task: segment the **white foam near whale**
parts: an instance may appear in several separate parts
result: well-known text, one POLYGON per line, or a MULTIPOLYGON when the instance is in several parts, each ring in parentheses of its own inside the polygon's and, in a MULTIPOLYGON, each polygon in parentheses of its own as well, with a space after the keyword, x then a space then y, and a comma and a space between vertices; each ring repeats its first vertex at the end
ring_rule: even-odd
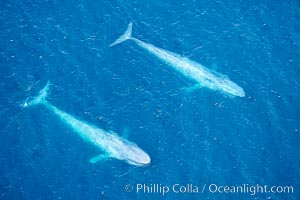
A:
POLYGON ((188 78, 196 81, 196 85, 192 87, 194 89, 202 87, 206 87, 213 90, 217 90, 223 92, 223 93, 241 97, 244 97, 245 95, 243 88, 242 88, 232 81, 226 76, 212 70, 211 70, 204 66, 198 63, 187 58, 174 53, 155 46, 132 37, 132 22, 130 22, 124 34, 122 35, 110 45, 111 47, 115 45, 123 42, 127 40, 133 41, 139 46, 149 52, 155 56, 159 59, 165 62, 170 66, 181 73, 188 78))
POLYGON ((55 114, 59 119, 80 136, 86 141, 98 147, 102 153, 99 155, 90 159, 90 163, 95 163, 99 161, 104 160, 108 158, 113 158, 124 161, 132 165, 138 166, 142 166, 149 165, 151 160, 148 154, 145 152, 134 143, 127 140, 119 136, 113 132, 108 132, 75 118, 71 115, 59 109, 50 103, 46 99, 49 88, 49 81, 47 84, 33 100, 24 103, 23 107, 27 107, 37 105, 42 105, 55 114))

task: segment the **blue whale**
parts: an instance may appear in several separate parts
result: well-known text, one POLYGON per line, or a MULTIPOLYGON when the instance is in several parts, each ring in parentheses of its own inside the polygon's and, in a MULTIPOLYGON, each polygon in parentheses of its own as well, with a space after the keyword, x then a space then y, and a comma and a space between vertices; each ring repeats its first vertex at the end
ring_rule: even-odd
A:
POLYGON ((82 138, 86 141, 98 147, 102 154, 99 155, 90 159, 90 163, 95 163, 99 161, 104 160, 108 158, 113 158, 124 161, 132 165, 138 166, 142 166, 149 165, 151 160, 148 154, 146 153, 134 143, 127 140, 119 136, 113 132, 108 132, 87 123, 80 120, 61 110, 49 103, 46 99, 48 93, 49 87, 49 81, 47 84, 34 99, 29 102, 24 103, 23 107, 27 107, 37 105, 42 105, 52 112, 65 124, 75 132, 82 138))
POLYGON ((159 59, 163 61, 188 78, 195 81, 196 85, 192 88, 198 88, 205 87, 213 90, 217 90, 222 92, 228 94, 235 96, 244 97, 245 95, 243 88, 242 88, 232 81, 226 76, 212 70, 211 70, 204 66, 198 63, 187 58, 174 53, 155 46, 132 37, 132 22, 130 22, 127 29, 123 35, 122 35, 111 44, 110 45, 111 47, 115 45, 123 42, 127 40, 133 41, 139 46, 145 50, 152 54, 159 59))

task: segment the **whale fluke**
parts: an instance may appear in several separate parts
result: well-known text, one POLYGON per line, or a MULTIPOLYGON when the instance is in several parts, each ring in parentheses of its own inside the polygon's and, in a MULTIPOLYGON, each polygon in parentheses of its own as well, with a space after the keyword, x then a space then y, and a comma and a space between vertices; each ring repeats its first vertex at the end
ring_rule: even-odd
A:
POLYGON ((35 97, 34 98, 34 99, 28 102, 25 102, 23 106, 24 107, 32 106, 35 105, 43 103, 46 103, 47 102, 46 99, 48 92, 50 84, 50 82, 48 81, 44 88, 41 90, 40 90, 39 94, 35 97))
POLYGON ((122 35, 111 44, 109 46, 111 47, 115 45, 123 42, 131 38, 132 32, 132 25, 133 25, 131 21, 128 25, 127 29, 123 35, 122 35))

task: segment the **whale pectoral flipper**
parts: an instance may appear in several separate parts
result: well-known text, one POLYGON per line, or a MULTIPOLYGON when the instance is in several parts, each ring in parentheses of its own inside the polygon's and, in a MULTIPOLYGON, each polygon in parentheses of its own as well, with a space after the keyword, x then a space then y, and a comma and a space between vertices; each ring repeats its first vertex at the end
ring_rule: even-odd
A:
POLYGON ((123 128, 122 134, 122 138, 127 139, 128 139, 129 134, 129 130, 127 128, 123 128))
POLYGON ((89 160, 89 162, 93 163, 93 164, 100 161, 101 161, 106 159, 110 156, 106 154, 101 154, 99 155, 94 157, 89 160))
POLYGON ((194 85, 187 87, 184 88, 184 91, 188 93, 190 93, 196 90, 197 89, 201 88, 204 86, 201 84, 194 84, 194 85))

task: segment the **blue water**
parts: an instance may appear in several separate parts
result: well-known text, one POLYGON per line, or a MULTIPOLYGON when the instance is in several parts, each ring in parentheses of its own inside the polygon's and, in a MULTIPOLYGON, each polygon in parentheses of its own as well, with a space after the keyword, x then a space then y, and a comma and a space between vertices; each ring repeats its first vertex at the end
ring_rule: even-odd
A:
POLYGON ((298 0, 282 1, 212 1, 208 0, 194 1, 100 1, 96 0, 70 1, 0 1, 0 75, 1 79, 0 116, 0 199, 34 200, 39 199, 230 199, 300 199, 300 151, 300 106, 300 59, 299 45, 300 41, 300 6, 298 0), (52 113, 42 107, 21 108, 22 103, 36 95, 49 79, 52 84, 48 100, 54 105, 80 119, 106 130, 112 130, 122 135, 125 131, 129 140, 137 144, 151 156, 151 165, 146 167, 135 167, 114 159, 94 164, 87 162, 90 158, 99 154, 99 150, 79 137, 52 113), (133 22, 133 36, 144 41, 184 56, 226 75, 245 90, 246 98, 231 98, 218 92, 203 88, 186 94, 183 89, 194 83, 140 48, 130 40, 112 48, 107 46, 124 32, 130 20, 133 22), (130 192, 124 190, 125 184, 140 184, 160 184, 170 186, 176 183, 197 185, 201 191, 203 184, 231 185, 256 184, 272 186, 294 186, 294 193, 267 193, 254 195, 246 194, 220 194, 207 192, 176 194, 171 192, 166 195, 130 192))

